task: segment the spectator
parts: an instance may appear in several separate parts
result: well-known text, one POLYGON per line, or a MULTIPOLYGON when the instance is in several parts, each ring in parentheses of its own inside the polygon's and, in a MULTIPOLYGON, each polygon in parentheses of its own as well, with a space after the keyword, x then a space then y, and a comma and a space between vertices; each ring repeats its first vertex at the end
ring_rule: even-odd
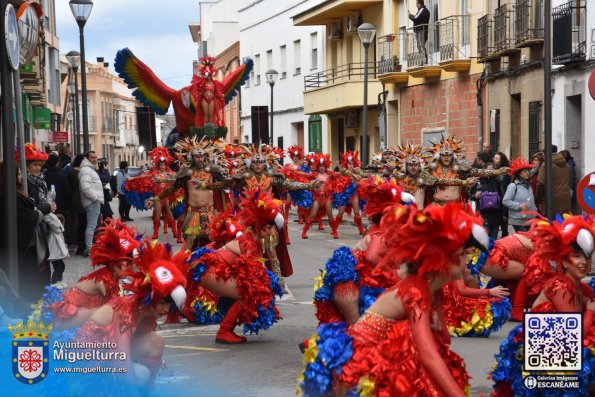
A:
POLYGON ((416 3, 417 11, 415 15, 409 12, 408 13, 409 18, 413 23, 414 27, 413 28, 415 34, 418 52, 423 55, 423 59, 425 60, 424 64, 428 63, 427 41, 428 39, 428 28, 430 20, 430 13, 424 3, 424 0, 417 0, 416 3))
MULTIPOLYGON (((494 155, 492 151, 492 146, 490 142, 486 141, 482 143, 482 150, 489 153, 492 158, 494 155)), ((496 166, 494 163, 494 167, 496 166)))
POLYGON ((531 158, 531 162, 534 166, 530 173, 531 183, 532 188, 535 193, 537 190, 537 178, 539 170, 541 167, 545 162, 545 157, 543 152, 535 152, 531 158))
POLYGON ((56 207, 56 213, 64 215, 66 217, 71 205, 72 197, 72 191, 67 177, 60 165, 59 158, 56 154, 51 154, 48 159, 47 164, 46 162, 47 168, 44 177, 47 186, 49 189, 53 185, 56 191, 56 197, 55 201, 56 207))
MULTIPOLYGON (((557 153, 557 145, 552 145, 552 206, 552 211, 553 215, 566 213, 571 211, 570 175, 570 171, 565 159, 562 154, 557 153)), ((545 212, 545 199, 546 195, 545 176, 545 162, 540 168, 538 174, 537 181, 536 202, 545 212)))
POLYGON ((101 206, 104 202, 104 197, 103 186, 96 170, 98 160, 95 151, 88 151, 81 163, 79 175, 79 185, 81 201, 86 213, 85 248, 83 256, 88 257, 93 241, 94 234, 97 224, 101 206))
POLYGON ((129 217, 131 206, 127 201, 123 191, 122 190, 122 186, 129 176, 128 169, 128 161, 120 161, 120 168, 117 174, 116 180, 118 197, 119 197, 119 207, 118 209, 120 217, 124 222, 129 221, 134 221, 129 217))
MULTIPOLYGON (((495 169, 506 168, 510 168, 510 162, 505 154, 501 152, 497 152, 493 157, 494 167, 495 169)), ((507 173, 496 176, 498 183, 499 193, 502 200, 504 196, 507 188, 511 181, 510 175, 507 173)), ((509 235, 508 230, 508 208, 502 204, 501 209, 501 239, 509 235)))
POLYGON ((71 161, 72 151, 70 145, 63 145, 60 152, 59 156, 59 160, 62 168, 65 168, 71 161))
POLYGON ((533 194, 529 179, 530 174, 530 170, 534 165, 527 163, 520 157, 512 163, 510 172, 514 180, 508 186, 502 203, 508 208, 509 214, 509 222, 513 227, 516 232, 528 231, 530 227, 525 224, 535 216, 525 212, 535 212, 537 209, 535 203, 533 194))
POLYGON ((571 192, 571 206, 573 213, 577 214, 581 213, 577 203, 576 192, 577 183, 576 168, 576 164, 571 154, 568 150, 563 150, 559 153, 564 157, 569 168, 569 185, 571 192))
MULTIPOLYGON (((476 189, 474 197, 477 203, 477 207, 483 219, 484 225, 490 237, 497 240, 502 216, 502 197, 500 194, 500 185, 497 178, 484 178, 479 181, 475 188, 476 189)), ((494 170, 494 164, 488 161, 485 168, 489 170, 494 170)))
POLYGON ((85 245, 86 215, 86 212, 82 204, 79 182, 80 167, 85 155, 78 154, 71 163, 72 168, 72 172, 69 176, 69 181, 72 192, 72 204, 71 211, 73 216, 72 219, 73 223, 72 230, 73 231, 72 238, 73 244, 77 245, 76 255, 84 255, 85 245))
POLYGON ((483 169, 486 168, 486 164, 494 162, 493 161, 492 156, 490 152, 484 151, 480 151, 478 152, 477 153, 476 158, 473 163, 473 167, 475 168, 479 168, 483 169))
POLYGON ((104 201, 101 206, 100 211, 101 217, 100 224, 102 224, 106 218, 113 218, 113 213, 110 203, 112 200, 111 194, 108 187, 109 183, 110 175, 108 169, 105 168, 108 164, 105 158, 99 160, 97 172, 103 186, 104 201))

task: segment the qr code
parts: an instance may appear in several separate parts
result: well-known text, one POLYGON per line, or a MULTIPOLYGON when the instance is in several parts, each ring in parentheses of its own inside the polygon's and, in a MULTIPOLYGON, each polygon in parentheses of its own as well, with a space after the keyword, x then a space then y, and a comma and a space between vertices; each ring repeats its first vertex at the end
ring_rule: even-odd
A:
POLYGON ((580 371, 582 366, 582 313, 525 313, 524 320, 524 371, 580 371))

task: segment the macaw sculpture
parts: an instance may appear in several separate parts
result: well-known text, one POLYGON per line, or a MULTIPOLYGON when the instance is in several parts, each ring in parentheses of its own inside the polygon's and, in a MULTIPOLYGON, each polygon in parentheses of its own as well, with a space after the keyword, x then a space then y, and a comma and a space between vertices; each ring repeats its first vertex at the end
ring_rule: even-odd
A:
POLYGON ((134 89, 133 96, 146 106, 151 106, 157 114, 166 114, 171 103, 175 115, 177 132, 182 135, 187 135, 192 127, 202 128, 207 124, 212 124, 218 127, 224 127, 225 122, 223 112, 225 106, 239 91, 240 87, 248 78, 253 66, 253 61, 247 57, 242 65, 219 81, 215 79, 217 71, 214 57, 202 57, 199 62, 199 69, 192 79, 190 85, 177 90, 168 86, 161 81, 148 66, 138 59, 128 47, 117 52, 114 68, 130 89, 134 89))

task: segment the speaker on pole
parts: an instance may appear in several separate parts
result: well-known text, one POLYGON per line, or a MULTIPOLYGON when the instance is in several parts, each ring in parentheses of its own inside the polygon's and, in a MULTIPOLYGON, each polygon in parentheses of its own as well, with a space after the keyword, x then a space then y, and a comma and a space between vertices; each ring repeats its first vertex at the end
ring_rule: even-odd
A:
POLYGON ((251 106, 252 143, 256 145, 263 144, 269 144, 270 137, 269 136, 268 110, 268 106, 251 106))
POLYGON ((152 107, 137 107, 137 123, 139 139, 139 145, 144 147, 147 152, 155 148, 159 144, 156 140, 156 133, 155 114, 152 107))

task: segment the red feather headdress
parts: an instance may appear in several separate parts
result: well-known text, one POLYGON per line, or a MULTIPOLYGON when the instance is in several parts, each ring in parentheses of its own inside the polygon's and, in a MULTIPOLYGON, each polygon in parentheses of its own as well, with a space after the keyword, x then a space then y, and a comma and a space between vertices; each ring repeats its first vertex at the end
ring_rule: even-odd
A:
POLYGON ((521 156, 519 156, 519 157, 512 161, 510 169, 509 174, 514 178, 516 174, 517 173, 524 169, 531 169, 534 167, 533 164, 527 163, 527 161, 521 156))
POLYGON ((393 177, 389 180, 379 177, 370 177, 359 182, 357 190, 359 197, 367 201, 363 211, 369 219, 376 215, 381 214, 388 205, 395 203, 402 203, 402 199, 403 191, 401 186, 399 186, 393 177))
POLYGON ((317 154, 312 152, 306 155, 306 158, 305 158, 309 168, 313 170, 317 170, 318 169, 317 158, 317 154))
POLYGON ((241 210, 237 215, 238 220, 246 227, 254 227, 255 233, 261 227, 271 222, 275 221, 278 227, 282 228, 284 221, 281 212, 281 201, 273 198, 273 195, 257 189, 245 189, 241 197, 240 204, 241 210))
POLYGON ((351 152, 352 151, 348 151, 346 152, 341 154, 341 163, 344 168, 347 168, 350 163, 353 167, 357 167, 356 168, 361 166, 361 162, 358 157, 359 155, 359 151, 351 152))
POLYGON ((92 266, 99 266, 104 265, 111 268, 119 259, 132 259, 138 256, 140 245, 135 237, 137 233, 135 229, 131 229, 119 220, 115 221, 109 217, 104 223, 102 227, 98 228, 98 234, 94 244, 91 249, 90 256, 92 266))
POLYGON ((422 210, 418 210, 416 206, 406 206, 399 204, 393 204, 385 209, 381 222, 381 229, 389 247, 384 260, 400 264, 411 262, 417 264, 419 276, 431 272, 448 272, 450 259, 453 253, 464 247, 471 236, 475 225, 481 225, 481 220, 468 206, 457 203, 450 203, 443 206, 429 206, 422 210))
POLYGON ((162 162, 165 162, 168 166, 171 164, 172 158, 171 154, 170 154, 168 149, 164 147, 156 147, 156 148, 150 151, 149 153, 149 157, 152 163, 157 166, 158 165, 162 162))
POLYGON ((220 213, 211 219, 209 226, 209 239, 218 247, 222 246, 236 238, 240 234, 243 232, 243 228, 239 221, 234 217, 232 215, 230 210, 220 213))
POLYGON ((327 167, 327 171, 331 166, 330 154, 319 154, 317 155, 316 156, 316 164, 317 162, 316 169, 317 169, 321 166, 327 167))
POLYGON ((301 146, 297 145, 291 145, 287 150, 287 152, 290 158, 293 159, 297 157, 299 160, 303 159, 303 149, 301 146))
POLYGON ((209 76, 213 78, 216 73, 217 73, 218 69, 215 65, 216 59, 215 57, 209 56, 204 56, 199 59, 199 74, 202 76, 209 76))

